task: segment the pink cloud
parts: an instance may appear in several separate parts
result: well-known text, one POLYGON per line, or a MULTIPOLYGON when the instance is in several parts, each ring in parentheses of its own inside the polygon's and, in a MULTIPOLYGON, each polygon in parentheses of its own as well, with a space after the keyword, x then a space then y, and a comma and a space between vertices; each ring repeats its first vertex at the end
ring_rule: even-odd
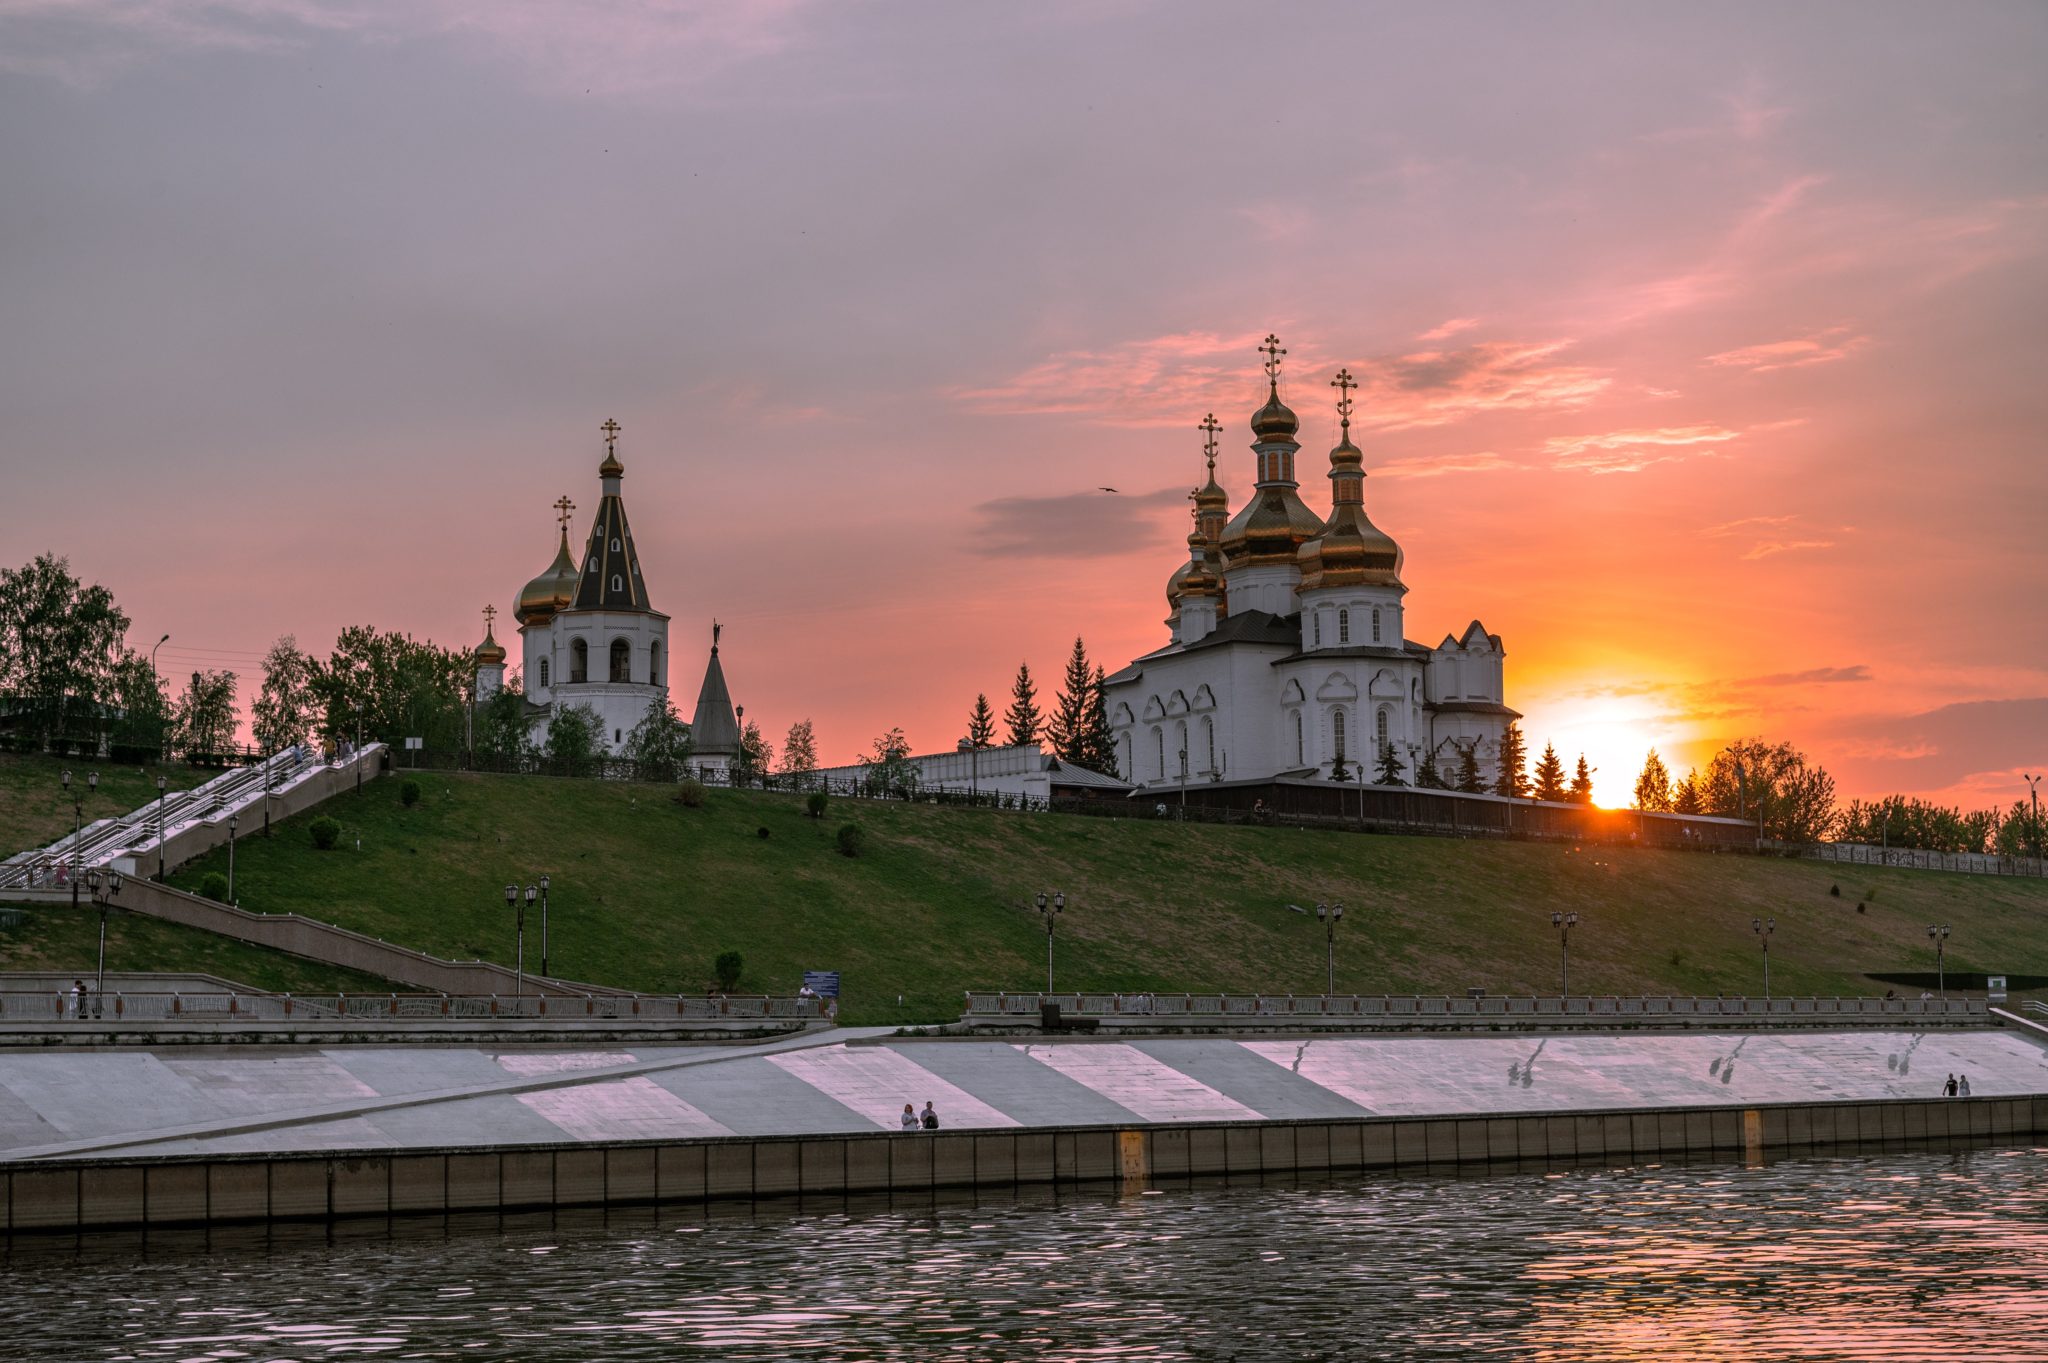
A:
POLYGON ((1519 469, 1523 466, 1492 451, 1475 452, 1397 459, 1373 465, 1370 469, 1371 476, 1397 478, 1425 478, 1459 474, 1519 469))
POLYGON ((1714 448, 1739 438, 1742 433, 1715 425, 1689 426, 1617 431, 1585 436, 1553 437, 1544 441, 1543 450, 1557 468, 1600 474, 1637 472, 1657 464, 1679 461, 1698 453, 1712 453, 1714 448))
POLYGON ((1783 369, 1798 368, 1842 360, 1869 343, 1868 336, 1850 334, 1848 327, 1838 326, 1804 337, 1745 346, 1708 356, 1704 362, 1712 365, 1744 369, 1752 373, 1765 373, 1783 369))
POLYGON ((1432 342, 1444 340, 1479 325, 1481 319, 1469 317, 1461 317, 1447 320, 1435 327, 1419 335, 1417 339, 1423 342, 1432 342))

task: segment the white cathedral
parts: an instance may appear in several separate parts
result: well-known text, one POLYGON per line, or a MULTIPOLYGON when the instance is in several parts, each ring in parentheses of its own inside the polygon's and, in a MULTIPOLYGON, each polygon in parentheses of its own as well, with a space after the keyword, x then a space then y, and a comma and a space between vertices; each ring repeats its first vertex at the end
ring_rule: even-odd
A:
POLYGON ((1282 779, 1376 781, 1387 749, 1401 762, 1401 782, 1413 785, 1427 762, 1447 785, 1455 783, 1462 750, 1472 750, 1490 783, 1504 730, 1520 715, 1503 703, 1504 648, 1477 620, 1432 648, 1405 638, 1403 552, 1365 513, 1363 453, 1349 440, 1352 379, 1344 370, 1334 380, 1343 435, 1330 454, 1331 510, 1320 518, 1298 496, 1295 469, 1298 421, 1277 392, 1283 349, 1270 334, 1264 343, 1269 399, 1251 418, 1256 476, 1250 500, 1233 516, 1215 473, 1217 422, 1206 419, 1208 481, 1196 491, 1188 558, 1167 585, 1169 643, 1107 678, 1105 695, 1122 778, 1144 787, 1282 779))
MULTIPOLYGON (((624 467, 617 455, 618 423, 605 422, 606 454, 599 467, 600 499, 580 562, 570 556, 568 529, 574 505, 566 495, 555 504, 561 533, 554 562, 522 589, 514 615, 519 626, 523 689, 536 741, 543 741, 558 706, 581 705, 596 713, 605 747, 616 755, 651 708, 668 701, 668 616, 652 607, 621 495, 624 467)), ((710 657, 692 721, 693 767, 707 773, 724 773, 739 750, 740 732, 719 659, 718 627, 714 624, 710 657)), ((486 609, 486 638, 476 651, 478 700, 486 699, 504 684, 507 652, 490 633, 494 609, 486 609)))

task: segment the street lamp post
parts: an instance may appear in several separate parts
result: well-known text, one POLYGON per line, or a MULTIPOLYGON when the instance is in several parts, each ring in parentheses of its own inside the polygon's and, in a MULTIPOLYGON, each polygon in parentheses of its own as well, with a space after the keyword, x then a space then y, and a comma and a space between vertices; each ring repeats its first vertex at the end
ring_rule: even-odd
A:
POLYGON ((523 935, 525 911, 525 903, 522 899, 520 887, 516 884, 506 884, 504 892, 508 908, 515 909, 516 916, 515 996, 523 996, 523 935))
POLYGON ((552 977, 549 962, 549 934, 548 930, 549 912, 549 894, 551 881, 549 875, 543 874, 540 879, 539 886, 541 892, 542 952, 542 977, 552 977))
POLYGON ((1945 998, 1945 942, 1950 933, 1950 927, 1946 925, 1928 925, 1927 930, 1928 937, 1935 943, 1937 950, 1937 992, 1940 997, 1945 998))
POLYGON ((356 728, 355 750, 351 757, 356 769, 356 794, 360 796, 362 788, 362 765, 359 760, 362 743, 364 706, 359 701, 355 706, 356 728))
POLYGON ((121 891, 124 879, 119 872, 109 869, 104 872, 96 869, 90 872, 90 891, 99 913, 98 961, 96 976, 95 1003, 103 996, 106 952, 106 930, 108 913, 121 891))
MULTIPOLYGON (((82 796, 72 788, 72 772, 67 768, 62 774, 62 783, 66 793, 72 798, 74 805, 74 831, 71 874, 72 907, 77 908, 79 901, 79 883, 82 861, 80 842, 82 827, 82 796)), ((96 792, 98 777, 96 771, 87 774, 86 785, 89 793, 96 792)))
POLYGON ((159 844, 159 865, 157 879, 161 882, 165 875, 164 839, 165 835, 165 799, 167 783, 165 776, 159 775, 156 782, 159 794, 159 814, 158 818, 159 844))
POLYGON ((1065 897, 1064 892, 1056 892, 1048 898, 1047 893, 1041 892, 1036 897, 1036 904, 1045 924, 1047 947, 1047 994, 1053 993, 1053 958, 1055 927, 1059 913, 1063 912, 1065 897))
POLYGON ((1186 790, 1188 770, 1188 751, 1184 744, 1179 750, 1180 820, 1185 823, 1186 809, 1186 790))
POLYGON ((166 631, 152 648, 150 656, 150 665, 154 687, 152 709, 157 719, 158 759, 162 761, 165 736, 162 711, 163 689, 160 675, 157 671, 155 660, 157 650, 172 636, 166 631))
POLYGON ((1553 912, 1551 916, 1552 926, 1560 931, 1560 996, 1568 996, 1568 970, 1569 960, 1568 953, 1569 933, 1579 920, 1579 915, 1575 912, 1553 912))
POLYGON ((1326 995, 1335 995, 1334 973, 1334 940, 1336 931, 1344 912, 1342 902, 1334 904, 1318 903, 1316 907, 1317 920, 1326 927, 1326 966, 1327 982, 1326 995))
POLYGON ((1767 1003, 1771 997, 1769 945, 1770 938, 1775 929, 1775 917, 1771 918, 1752 918, 1752 930, 1759 937, 1762 947, 1764 997, 1767 1003))
POLYGON ((232 812, 227 820, 229 833, 228 901, 231 906, 236 902, 234 893, 236 832, 239 818, 238 814, 232 812))
POLYGON ((2042 775, 2023 774, 2023 779, 2028 783, 2032 805, 2031 828, 2037 865, 2037 874, 2048 874, 2048 863, 2044 863, 2041 816, 2039 808, 2038 793, 2042 775))

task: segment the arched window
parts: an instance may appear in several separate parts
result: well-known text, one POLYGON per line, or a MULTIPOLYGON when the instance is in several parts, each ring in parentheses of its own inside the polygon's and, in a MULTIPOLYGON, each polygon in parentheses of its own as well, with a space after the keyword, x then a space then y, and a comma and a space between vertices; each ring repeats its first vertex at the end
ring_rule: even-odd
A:
POLYGON ((650 644, 649 657, 649 684, 657 686, 664 685, 661 663, 661 644, 658 640, 650 644))
POLYGON ((1313 612, 1312 617, 1312 646, 1321 647, 1322 636, 1320 612, 1313 612))
POLYGON ((1166 772, 1165 764, 1164 733, 1163 729, 1155 728, 1154 732, 1157 750, 1156 773, 1157 779, 1163 780, 1166 772))
POLYGON ((1203 728, 1207 754, 1207 772, 1213 776, 1217 770, 1213 719, 1205 716, 1203 720, 1203 728))
POLYGON ((538 678, 540 687, 546 689, 549 685, 549 671, 550 667, 548 659, 543 658, 538 661, 538 678))
POLYGON ((1135 774, 1132 753, 1132 738, 1128 733, 1118 738, 1117 749, 1119 771, 1117 775, 1124 780, 1135 780, 1135 774))
POLYGON ((1373 642, 1377 643, 1381 641, 1381 613, 1379 608, 1375 607, 1372 612, 1372 636, 1373 642))
POLYGON ((1384 749, 1389 741, 1389 710, 1383 707, 1378 710, 1376 720, 1376 741, 1380 748, 1384 749))
POLYGON ((579 636, 571 641, 571 671, 569 681, 573 684, 588 682, 588 651, 586 641, 579 636))
POLYGON ((1340 609, 1338 615, 1338 641, 1340 645, 1349 643, 1349 632, 1348 609, 1340 609))
POLYGON ((611 591, 618 592, 623 590, 623 580, 621 575, 614 574, 611 581, 611 591))
POLYGON ((1342 709, 1335 710, 1332 717, 1335 761, 1341 762, 1346 758, 1346 732, 1345 715, 1342 709))
POLYGON ((612 642, 609 652, 609 681, 617 683, 630 683, 630 645, 626 639, 617 639, 612 642))
POLYGON ((1303 717, 1300 711, 1296 710, 1293 717, 1294 721, 1294 734, 1296 741, 1296 765, 1305 765, 1305 739, 1303 717))

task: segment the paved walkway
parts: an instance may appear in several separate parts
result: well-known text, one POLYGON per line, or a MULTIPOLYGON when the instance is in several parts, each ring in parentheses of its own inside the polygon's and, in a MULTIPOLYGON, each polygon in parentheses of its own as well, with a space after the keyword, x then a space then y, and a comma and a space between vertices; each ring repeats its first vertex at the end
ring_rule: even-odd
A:
POLYGON ((903 1103, 934 1102, 947 1127, 1443 1115, 1938 1096, 1949 1073, 1967 1074, 1977 1096, 2048 1093, 2048 1039, 2017 1030, 1572 1034, 1540 1037, 1454 1036, 1032 1041, 887 1039, 883 1029, 841 1029, 741 1047, 511 1048, 193 1048, 0 1055, 0 1159, 253 1151, 380 1149, 896 1130, 903 1103))

